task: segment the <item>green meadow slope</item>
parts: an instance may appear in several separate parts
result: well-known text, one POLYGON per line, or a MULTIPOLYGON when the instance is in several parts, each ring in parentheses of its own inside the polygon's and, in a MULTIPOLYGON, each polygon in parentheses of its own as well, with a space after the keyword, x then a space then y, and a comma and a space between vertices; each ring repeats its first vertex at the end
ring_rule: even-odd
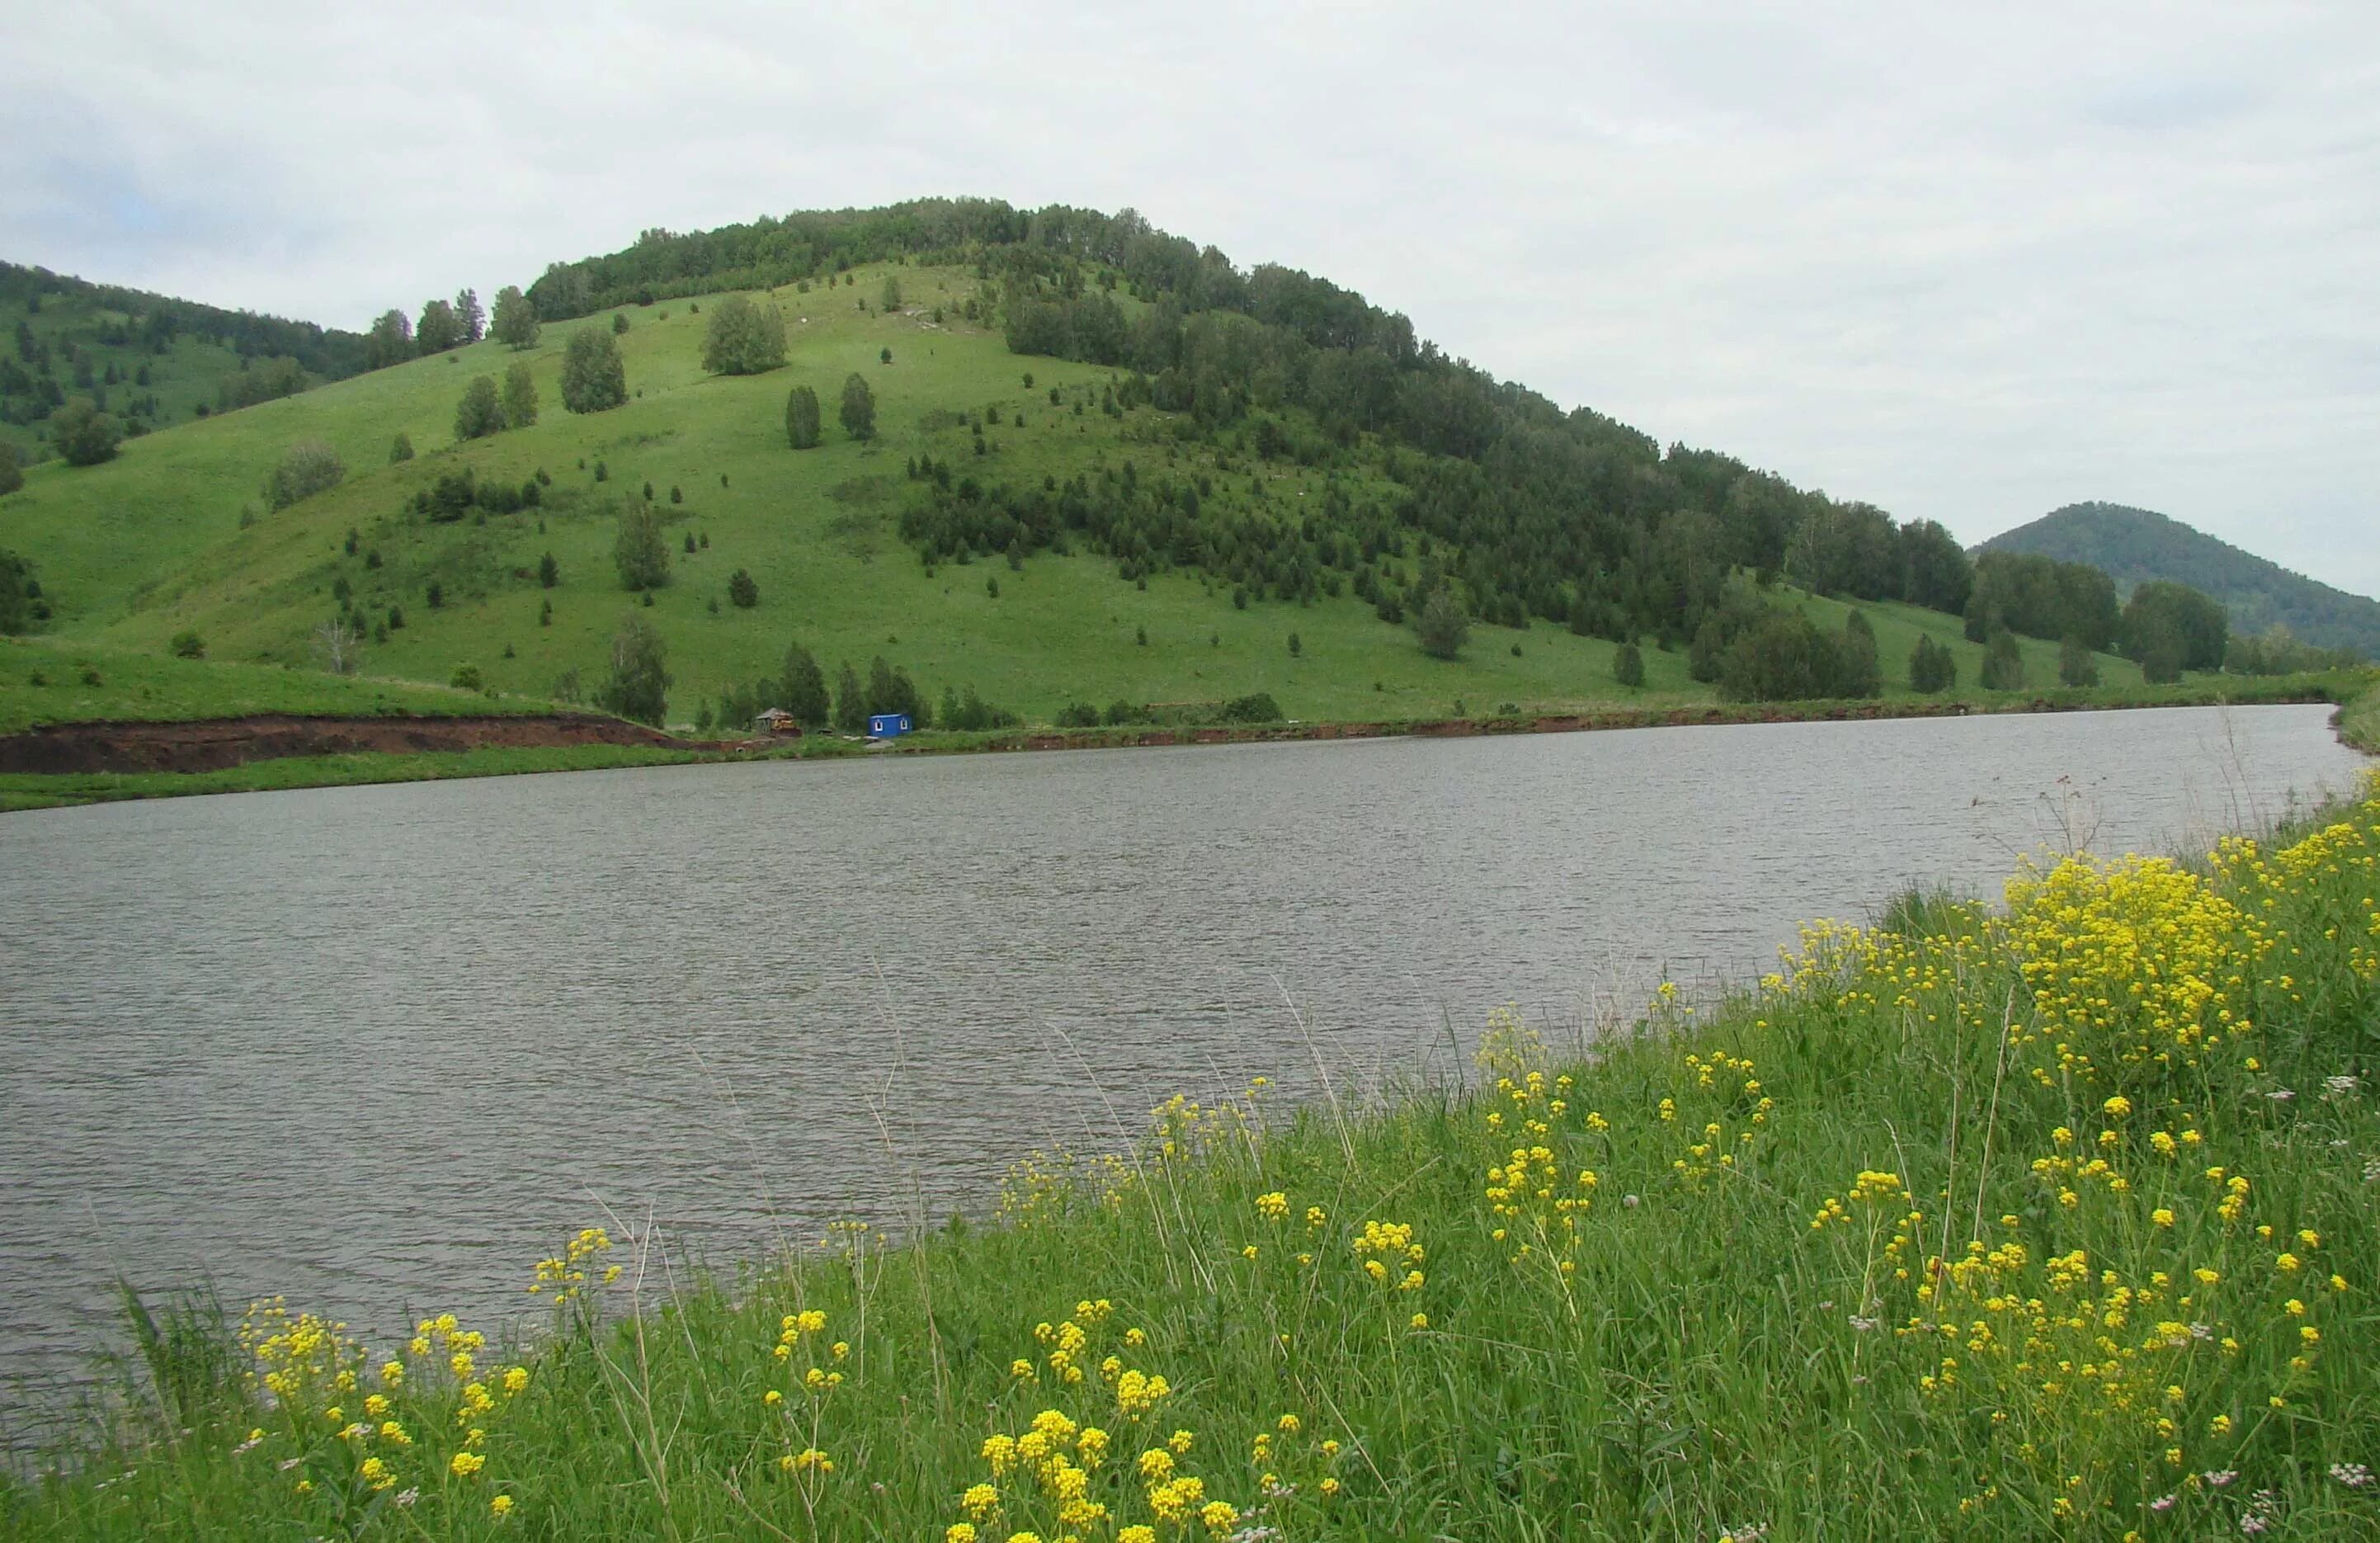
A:
MULTIPOLYGON (((307 667, 342 578, 371 618, 399 609, 406 625, 363 650, 368 675, 443 684, 468 663, 496 691, 545 698, 570 671, 591 686, 634 598, 622 590, 611 557, 618 500, 650 483, 668 525, 674 573, 649 612, 670 648, 673 723, 732 683, 774 673, 789 641, 801 640, 832 670, 883 654, 929 693, 966 686, 1034 722, 1072 702, 1204 702, 1265 690, 1293 718, 1381 719, 1710 699, 1679 654, 1646 650, 1646 686, 1631 692, 1612 681, 1613 645, 1541 623, 1526 630, 1476 625, 1460 660, 1439 662, 1350 593, 1303 605, 1257 600, 1241 608, 1219 582, 1182 571, 1126 582, 1111 560, 1085 554, 926 566, 896 529, 913 456, 948 462, 957 475, 1021 484, 1119 468, 1208 480, 1223 507, 1292 514, 1330 489, 1386 500, 1397 492, 1370 461, 1339 471, 1265 460, 1151 407, 1103 411, 1111 369, 1012 354, 996 328, 958 320, 973 273, 903 266, 863 269, 833 290, 773 292, 789 327, 788 363, 761 376, 710 377, 700 367, 705 298, 631 309, 621 344, 632 399, 618 410, 579 417, 560 409, 560 357, 575 328, 611 326, 611 313, 545 327, 539 347, 520 357, 492 340, 142 437, 100 468, 33 467, 24 491, 0 503, 0 543, 35 561, 59 638, 148 653, 195 629, 215 661, 307 667), (472 376, 500 373, 516 356, 529 360, 543 405, 536 425, 457 445, 454 409, 472 376), (409 506, 415 494, 465 467, 482 481, 549 478, 541 507, 434 524, 409 506), (287 446, 309 440, 331 444, 348 468, 340 487, 273 513, 258 489, 287 446), (783 431, 785 395, 797 383, 817 389, 829 419, 822 446, 793 452, 783 431), (878 396, 878 438, 855 442, 832 421, 843 380, 866 376, 878 396), (873 304, 887 273, 898 273, 910 305, 888 315, 873 304), (742 567, 758 582, 758 606, 733 606, 726 583, 742 567), (419 454, 392 465, 389 447, 402 431, 419 454), (536 572, 550 551, 562 577, 547 590, 536 572)), ((1907 656, 1920 630, 1952 648, 1970 684, 1982 660, 1954 618, 1903 605, 1871 606, 1890 693, 1906 690, 1907 656)), ((2027 642, 2029 685, 2055 681, 2055 647, 2027 642)), ((1845 607, 1779 590, 1825 626, 1840 626, 1845 607)), ((2131 664, 2103 658, 2110 686, 2137 682, 2131 664)), ((0 697, 20 683, 0 668, 0 697)))
POLYGON ((294 361, 308 382, 352 374, 363 366, 363 338, 308 323, 219 308, 0 261, 0 441, 24 461, 46 459, 55 453, 48 439, 47 415, 64 398, 85 396, 118 418, 135 435, 218 409, 229 394, 242 400, 265 394, 256 384, 280 361, 294 361), (261 371, 254 382, 241 379, 252 370, 261 371))

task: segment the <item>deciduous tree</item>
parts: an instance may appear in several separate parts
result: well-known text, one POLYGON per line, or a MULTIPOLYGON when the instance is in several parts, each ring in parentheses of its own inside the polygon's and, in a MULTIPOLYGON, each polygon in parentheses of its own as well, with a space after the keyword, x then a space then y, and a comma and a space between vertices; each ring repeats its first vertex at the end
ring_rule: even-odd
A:
POLYGON ((596 694, 596 705, 621 717, 660 727, 664 722, 668 689, 673 680, 666 668, 666 645, 655 626, 632 613, 624 616, 612 645, 609 674, 596 694))
POLYGON ((595 327, 582 327, 572 334, 564 356, 560 390, 565 409, 574 413, 591 413, 617 407, 627 400, 624 364, 613 336, 595 327))
POLYGON ((773 306, 757 305, 745 295, 736 294, 721 302, 709 313, 701 356, 704 370, 715 374, 741 375, 763 372, 783 365, 785 355, 785 334, 782 316, 773 306))
POLYGON ((121 426, 114 417, 98 409, 91 399, 75 396, 55 409, 49 417, 51 441, 69 466, 85 467, 96 465, 114 457, 122 437, 121 426))
POLYGON ((506 427, 516 430, 532 426, 537 422, 540 405, 539 394, 529 365, 525 360, 515 360, 505 370, 502 392, 504 414, 506 427))
POLYGON ((653 504, 645 499, 633 497, 624 502, 618 518, 614 547, 615 565, 624 589, 633 591, 655 589, 667 584, 670 564, 668 547, 662 534, 660 514, 653 504))
POLYGON ((517 286, 505 286, 497 292, 491 322, 491 333, 493 339, 516 350, 526 350, 536 346, 540 334, 540 322, 534 306, 517 286))

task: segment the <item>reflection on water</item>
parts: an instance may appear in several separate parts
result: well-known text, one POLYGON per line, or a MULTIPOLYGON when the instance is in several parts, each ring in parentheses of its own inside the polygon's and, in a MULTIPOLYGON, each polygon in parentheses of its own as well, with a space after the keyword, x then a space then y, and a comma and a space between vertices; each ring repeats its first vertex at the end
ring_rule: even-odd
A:
POLYGON ((1113 1143, 1156 1098, 1273 1075, 1294 1091, 1319 1063, 1358 1076, 1435 1055, 1442 1069, 1501 1002, 1565 1034, 1657 978, 1757 971, 1810 916, 1859 916, 1911 881, 1991 893, 2020 853, 2045 845, 2162 849, 2281 813, 2290 789, 2345 788, 2357 768, 2316 708, 2272 708, 644 770, 127 804, 0 819, 0 1362, 15 1387, 69 1375, 109 1326, 106 1284, 116 1270, 149 1287, 209 1279, 235 1304, 273 1290, 371 1327, 444 1308, 485 1318, 515 1308, 531 1260, 589 1221, 657 1219, 684 1244, 720 1257, 854 1214, 885 1221, 979 1201, 1006 1162, 1038 1144, 1113 1143))

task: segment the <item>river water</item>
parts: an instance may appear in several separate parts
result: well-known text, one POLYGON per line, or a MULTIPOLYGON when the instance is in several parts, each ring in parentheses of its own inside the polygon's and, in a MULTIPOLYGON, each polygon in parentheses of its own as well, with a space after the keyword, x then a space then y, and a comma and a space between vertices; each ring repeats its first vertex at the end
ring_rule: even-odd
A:
POLYGON ((1294 1094, 1315 1081, 1458 1069, 1488 1011, 1512 1002, 1558 1041, 1637 1002, 1665 970, 1684 981, 1757 973, 1808 917, 1858 918, 1911 881, 1992 895, 2022 852, 2174 850, 2283 815, 2293 797, 2349 788, 2362 761, 2333 739, 2325 708, 2259 708, 653 769, 144 802, 0 818, 0 1423, 22 1426, 115 1330, 109 1284, 118 1273, 148 1290, 209 1282, 234 1306, 273 1291, 379 1333, 442 1309, 484 1323, 518 1309, 532 1262, 581 1225, 657 1222, 675 1248, 729 1259, 853 1216, 884 1223, 983 1204, 1005 1164, 1039 1145, 1113 1146, 1164 1095, 1237 1089, 1261 1073, 1294 1094))

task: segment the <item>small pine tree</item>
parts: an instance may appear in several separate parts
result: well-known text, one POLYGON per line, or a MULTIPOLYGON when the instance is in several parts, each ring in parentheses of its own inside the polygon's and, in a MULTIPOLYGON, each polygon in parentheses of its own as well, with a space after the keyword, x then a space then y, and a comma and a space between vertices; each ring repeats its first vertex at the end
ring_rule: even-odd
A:
POLYGON ((751 609, 757 605, 759 598, 758 583, 747 571, 740 567, 731 576, 728 585, 728 593, 732 603, 739 609, 751 609))
POLYGON ((2022 689, 2023 685, 2023 664, 2015 635, 2003 626, 1990 634, 1980 674, 1980 683, 1985 689, 2010 691, 2022 689))
POLYGON ((495 434, 505 427, 505 415, 495 379, 491 375, 479 375, 468 383, 457 407, 455 420, 455 439, 465 442, 495 434))
POLYGON ((848 376, 843 389, 839 416, 839 419, 846 433, 853 439, 864 441, 874 438, 876 408, 874 394, 863 376, 854 371, 848 376))
POLYGON ((807 384, 793 388, 788 396, 786 407, 786 429, 790 447, 798 450, 816 447, 821 441, 820 407, 816 392, 807 384))
POLYGON ((1615 654, 1612 670, 1614 680, 1620 685, 1632 690, 1642 686, 1645 680, 1645 666, 1641 651, 1637 644, 1632 641, 1621 644, 1615 654))
POLYGON ((2092 651, 2079 636, 2070 634, 2061 640, 2058 669, 2061 685, 2071 687, 2090 687, 2099 685, 2099 672, 2092 651))

